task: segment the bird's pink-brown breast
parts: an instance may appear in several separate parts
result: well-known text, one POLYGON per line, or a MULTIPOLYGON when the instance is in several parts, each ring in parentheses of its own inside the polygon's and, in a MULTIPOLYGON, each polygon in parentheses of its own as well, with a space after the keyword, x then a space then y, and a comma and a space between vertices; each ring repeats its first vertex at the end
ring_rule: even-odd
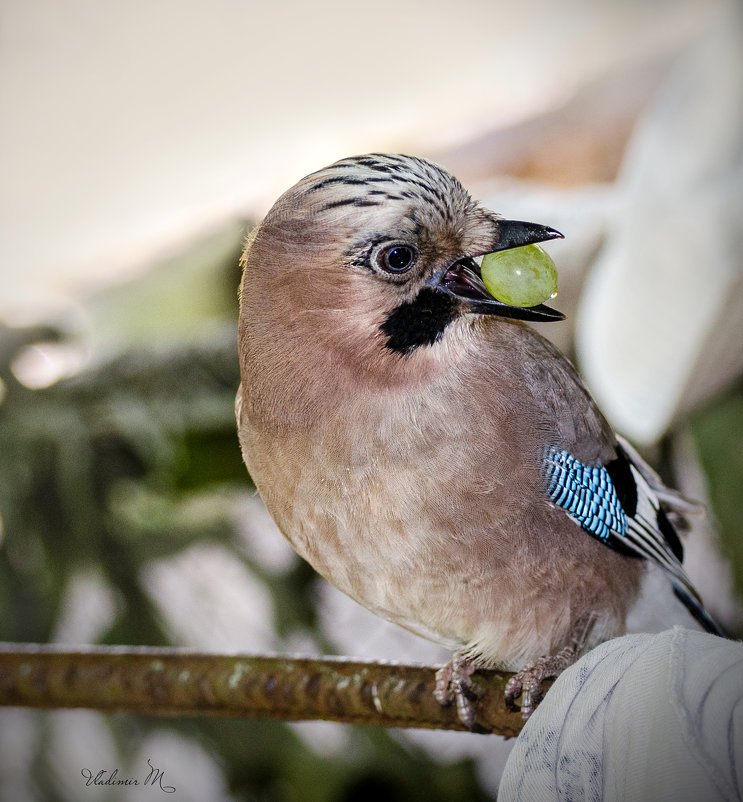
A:
MULTIPOLYGON (((271 513, 296 550, 333 584, 377 613, 427 637, 455 648, 469 646, 489 661, 514 668, 570 639, 575 610, 592 609, 605 620, 603 635, 621 632, 626 609, 627 587, 638 583, 640 568, 585 535, 574 522, 544 499, 539 470, 540 438, 569 404, 574 407, 554 436, 596 442, 588 435, 606 425, 584 395, 568 399, 564 394, 573 378, 570 367, 536 392, 544 345, 537 334, 529 334, 531 348, 516 362, 509 351, 524 336, 519 324, 463 319, 438 345, 407 357, 382 354, 395 360, 396 384, 379 388, 377 368, 365 372, 363 362, 334 360, 322 371, 323 355, 309 356, 307 347, 282 355, 283 380, 270 383, 275 393, 261 393, 249 384, 255 373, 247 350, 243 349, 243 400, 240 428, 245 460, 271 513), (321 382, 301 378, 308 364, 323 377, 321 382)), ((317 342, 310 318, 303 317, 297 333, 303 343, 317 342)))

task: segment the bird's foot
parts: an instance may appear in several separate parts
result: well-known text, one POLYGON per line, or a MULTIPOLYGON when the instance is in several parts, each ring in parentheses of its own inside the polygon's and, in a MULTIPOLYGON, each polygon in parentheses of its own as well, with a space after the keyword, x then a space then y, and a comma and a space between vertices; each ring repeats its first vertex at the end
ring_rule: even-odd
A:
POLYGON ((522 717, 526 722, 544 696, 543 682, 547 679, 556 678, 567 668, 574 663, 577 657, 578 649, 573 645, 564 648, 554 655, 544 656, 526 666, 508 680, 504 693, 506 704, 510 709, 516 709, 515 701, 520 695, 522 717))
POLYGON ((434 692, 435 699, 444 707, 456 702, 458 719, 470 730, 474 730, 476 725, 476 716, 472 704, 477 698, 471 688, 471 676, 475 670, 476 664, 474 660, 456 652, 450 661, 436 672, 436 684, 434 692))

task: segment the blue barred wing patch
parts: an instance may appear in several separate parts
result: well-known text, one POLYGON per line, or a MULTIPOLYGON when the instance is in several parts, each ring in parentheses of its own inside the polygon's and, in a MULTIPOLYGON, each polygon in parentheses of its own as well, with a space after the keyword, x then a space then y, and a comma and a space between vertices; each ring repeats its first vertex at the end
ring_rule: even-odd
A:
POLYGON ((612 533, 624 536, 627 525, 626 517, 609 474, 604 467, 588 467, 566 452, 551 448, 544 455, 543 470, 547 483, 547 493, 551 501, 563 508, 579 523, 581 527, 603 541, 608 541, 612 533))

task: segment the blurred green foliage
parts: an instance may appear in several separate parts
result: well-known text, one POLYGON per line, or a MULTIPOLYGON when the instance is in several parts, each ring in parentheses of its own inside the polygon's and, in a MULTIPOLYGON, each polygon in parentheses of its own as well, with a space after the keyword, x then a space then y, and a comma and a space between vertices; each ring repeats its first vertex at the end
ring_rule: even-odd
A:
MULTIPOLYGON (((161 266, 151 280, 141 280, 90 302, 90 316, 102 326, 103 357, 83 372, 36 391, 22 384, 12 369, 19 354, 35 344, 65 340, 66 334, 52 327, 0 331, 0 374, 5 390, 0 407, 0 641, 47 642, 54 638, 65 594, 80 572, 88 568, 102 574, 115 599, 115 616, 98 641, 105 644, 169 645, 168 630, 142 581, 143 571, 151 561, 166 558, 197 542, 218 542, 244 561, 271 593, 279 635, 305 629, 322 646, 324 641, 315 629, 315 573, 299 559, 283 572, 270 574, 252 561, 236 537, 231 501, 251 488, 239 451, 234 420, 234 398, 239 378, 236 344, 238 238, 233 228, 227 237, 212 239, 161 266)), ((486 799, 470 759, 439 766, 420 749, 401 743, 388 732, 348 726, 345 746, 336 756, 320 759, 290 727, 279 722, 220 720, 165 720, 105 715, 123 762, 132 755, 147 734, 168 729, 198 742, 221 765, 227 787, 236 799, 329 801, 376 798, 415 800, 486 799)), ((35 782, 42 799, 66 799, 55 780, 46 737, 39 735, 33 760, 35 782)), ((32 714, 43 734, 47 714, 32 714)))
POLYGON ((117 617, 104 642, 163 644, 167 641, 139 582, 138 571, 143 562, 164 556, 202 538, 229 539, 228 522, 217 515, 193 525, 181 510, 188 497, 218 480, 246 481, 236 441, 215 478, 202 466, 203 482, 197 487, 183 487, 192 465, 213 465, 232 425, 231 407, 238 374, 232 338, 226 338, 177 351, 128 353, 103 366, 40 390, 30 390, 17 382, 7 364, 1 367, 7 394, 0 408, 0 439, 3 443, 0 464, 0 508, 6 533, 2 559, 5 616, 0 621, 0 637, 5 640, 47 641, 52 636, 61 595, 77 570, 90 565, 101 567, 121 602, 117 617))
POLYGON ((691 429, 709 487, 711 510, 716 519, 723 544, 734 568, 736 585, 739 593, 743 593, 743 505, 741 501, 743 494, 743 387, 739 386, 692 416, 691 429))

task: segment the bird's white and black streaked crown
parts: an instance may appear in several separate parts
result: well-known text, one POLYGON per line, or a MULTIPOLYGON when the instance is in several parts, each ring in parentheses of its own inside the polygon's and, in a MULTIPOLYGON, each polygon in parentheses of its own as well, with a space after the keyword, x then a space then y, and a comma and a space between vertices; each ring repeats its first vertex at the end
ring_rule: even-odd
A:
POLYGON ((393 202, 419 208, 423 205, 431 215, 439 217, 442 222, 454 222, 464 213, 475 205, 469 194, 457 179, 438 165, 418 157, 401 154, 372 153, 343 159, 306 177, 301 183, 306 197, 322 191, 323 199, 319 209, 328 210, 345 207, 357 208, 386 206, 393 202))

